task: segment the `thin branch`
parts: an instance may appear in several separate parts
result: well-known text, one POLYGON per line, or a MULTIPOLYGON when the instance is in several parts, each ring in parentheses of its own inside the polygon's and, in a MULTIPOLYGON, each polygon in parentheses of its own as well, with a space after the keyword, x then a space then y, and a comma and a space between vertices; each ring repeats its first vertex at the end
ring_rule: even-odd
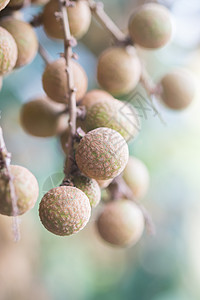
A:
POLYGON ((88 3, 92 13, 99 23, 110 33, 114 40, 118 42, 123 43, 126 41, 127 41, 127 37, 116 25, 111 19, 105 12, 104 10, 103 3, 99 2, 96 2, 92 0, 88 0, 88 3))
POLYGON ((47 64, 51 63, 51 59, 48 53, 43 46, 39 43, 38 51, 40 55, 46 64, 47 64))
POLYGON ((13 180, 13 176, 10 171, 10 167, 11 155, 7 150, 5 144, 3 136, 3 132, 1 126, 0 127, 0 169, 5 175, 8 181, 10 192, 10 196, 12 203, 13 226, 13 230, 15 241, 19 241, 20 239, 19 225, 17 215, 18 215, 18 211, 17 202, 18 198, 16 194, 13 180))
POLYGON ((72 157, 74 156, 73 149, 74 141, 74 137, 76 133, 76 90, 74 86, 74 81, 72 69, 71 59, 73 54, 72 49, 73 44, 74 46, 74 40, 72 36, 71 35, 69 24, 68 16, 66 7, 67 5, 71 5, 70 1, 68 1, 58 0, 58 2, 60 10, 61 19, 63 24, 64 42, 64 55, 66 62, 67 85, 68 89, 68 96, 69 118, 69 128, 68 149, 67 160, 65 164, 65 175, 67 178, 70 174, 73 165, 73 161, 72 157))

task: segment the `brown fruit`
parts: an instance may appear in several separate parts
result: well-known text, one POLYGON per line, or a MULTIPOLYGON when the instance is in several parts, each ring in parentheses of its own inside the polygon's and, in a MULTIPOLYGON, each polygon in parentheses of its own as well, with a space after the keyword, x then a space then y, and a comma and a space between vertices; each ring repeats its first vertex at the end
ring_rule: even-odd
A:
POLYGON ((162 91, 161 93, 161 97, 165 105, 172 109, 179 110, 184 109, 189 106, 194 98, 195 94, 195 84, 193 78, 193 77, 188 71, 180 69, 177 69, 167 74, 162 78, 161 83, 161 87, 162 91))
POLYGON ((153 3, 148 3, 150 4, 145 4, 139 7, 133 14, 130 19, 129 24, 129 32, 133 42, 145 48, 156 49, 162 47, 167 43, 168 43, 171 38, 172 34, 172 21, 170 13, 168 9, 163 6, 159 4, 153 3))
MULTIPOLYGON (((42 81, 44 90, 48 96, 48 97, 57 102, 63 103, 67 103, 68 101, 67 96, 68 92, 67 83, 67 77, 65 69, 65 58, 61 58, 47 65, 43 74, 42 81)), ((88 80, 87 81, 87 76, 85 72, 78 62, 72 61, 72 67, 74 79, 74 85, 77 90, 76 97, 77 101, 78 101, 83 97, 87 90, 88 80)))
POLYGON ((15 41, 11 34, 6 30, 4 28, 0 27, 0 75, 6 74, 7 73, 11 71, 14 67, 16 63, 17 57, 17 46, 15 41))
POLYGON ((112 181, 114 179, 109 179, 107 180, 97 180, 98 185, 99 183, 100 188, 104 189, 108 187, 112 181))
MULTIPOLYGON (((21 215, 31 209, 35 204, 37 200, 39 193, 39 189, 37 181, 34 175, 30 171, 23 167, 15 165, 10 165, 10 171, 13 177, 13 180, 15 191, 17 198, 17 215, 21 215)), ((10 186, 8 182, 3 173, 4 169, 0 173, 0 214, 11 216, 13 216, 12 202, 10 194, 10 186)))
POLYGON ((97 90, 92 90, 86 93, 81 102, 81 105, 83 105, 87 107, 88 108, 95 104, 104 100, 113 100, 114 98, 114 97, 105 91, 95 89, 97 90))
POLYGON ((105 241, 113 245, 122 247, 131 246, 137 243, 141 237, 144 229, 144 219, 143 215, 141 211, 136 204, 129 200, 118 200, 120 201, 111 202, 105 205, 105 206, 97 221, 97 228, 100 235, 105 241))
POLYGON ((127 141, 132 139, 137 136, 140 129, 140 121, 138 117, 135 109, 127 103, 114 99, 106 99, 108 100, 96 101, 95 105, 88 106, 86 116, 84 122, 85 126, 88 131, 101 127, 107 127, 115 130, 121 134, 125 139, 127 141))
POLYGON ((44 195, 41 201, 39 209, 39 213, 41 221, 45 228, 54 234, 62 236, 69 235, 76 233, 83 229, 88 222, 91 214, 91 208, 89 200, 87 196, 80 190, 74 187, 66 186, 61 186, 52 189, 44 195))
POLYGON ((10 0, 1 0, 0 3, 0 11, 4 9, 6 7, 10 0))
MULTIPOLYGON (((87 32, 90 25, 91 19, 91 13, 87 2, 82 0, 75 2, 75 6, 73 7, 68 7, 67 9, 71 34, 76 38, 79 39, 87 32)), ((64 35, 63 34, 63 30, 61 21, 56 19, 55 12, 59 11, 58 3, 57 0, 51 0, 45 5, 42 18, 45 32, 50 37, 59 39, 63 39, 64 35)))
POLYGON ((82 173, 87 176, 99 180, 105 180, 113 178, 120 174, 124 169, 127 163, 129 154, 128 147, 123 137, 117 132, 109 128, 98 128, 87 133, 81 140, 77 148, 75 156, 77 165, 82 173))
POLYGON ((21 67, 29 63, 33 60, 37 53, 38 47, 38 41, 35 33, 32 27, 26 22, 17 19, 12 17, 8 17, 3 19, 0 23, 0 25, 8 31, 13 37, 14 38, 17 45, 18 52, 18 56, 17 61, 15 67, 21 67))
POLYGON ((99 203, 101 199, 101 191, 99 186, 96 180, 85 176, 79 175, 78 176, 74 176, 72 180, 75 187, 81 190, 85 193, 88 198, 90 202, 91 207, 96 207, 99 203))
POLYGON ((61 104, 57 104, 49 99, 38 98, 38 99, 33 100, 24 104, 21 110, 20 118, 23 129, 28 133, 34 136, 41 137, 50 137, 56 135, 58 135, 64 131, 68 126, 68 117, 65 113, 61 113, 65 110, 65 106, 61 104))
POLYGON ((139 59, 136 54, 135 49, 130 46, 125 48, 119 47, 113 47, 109 48, 103 52, 99 58, 98 62, 97 71, 97 75, 98 81, 102 88, 110 93, 115 96, 119 96, 130 93, 134 89, 138 83, 140 79, 141 71, 141 65, 139 59))
POLYGON ((149 173, 147 168, 145 164, 140 160, 134 157, 129 157, 129 159, 128 163, 125 168, 123 173, 123 177, 125 181, 129 187, 132 191, 134 196, 138 199, 140 199, 144 197, 145 196, 149 186, 149 173))
POLYGON ((25 0, 10 0, 9 5, 8 3, 8 7, 14 10, 16 10, 20 9, 24 6, 25 2, 25 0))

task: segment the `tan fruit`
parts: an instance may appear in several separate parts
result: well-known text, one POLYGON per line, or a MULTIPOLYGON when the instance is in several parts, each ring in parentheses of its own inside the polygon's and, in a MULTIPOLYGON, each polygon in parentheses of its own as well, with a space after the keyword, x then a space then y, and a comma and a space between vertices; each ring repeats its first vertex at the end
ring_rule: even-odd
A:
POLYGON ((15 41, 11 34, 6 30, 4 28, 0 27, 0 75, 6 74, 7 73, 11 71, 14 67, 16 63, 17 57, 17 46, 15 41))
MULTIPOLYGON (((10 171, 13 177, 14 186, 17 199, 17 215, 21 215, 31 209, 35 204, 37 200, 39 192, 39 189, 37 181, 34 175, 30 171, 23 167, 15 165, 10 165, 10 171)), ((0 173, 0 214, 11 216, 13 215, 12 202, 10 192, 10 186, 2 170, 0 173)))
MULTIPOLYGON (((68 91, 67 84, 67 77, 65 69, 65 58, 61 58, 47 65, 43 74, 42 81, 44 90, 48 96, 48 97, 57 102, 63 103, 67 103, 68 99, 67 98, 68 91)), ((74 85, 77 90, 76 97, 77 101, 79 101, 85 94, 87 90, 88 80, 87 81, 87 76, 81 65, 74 61, 73 60, 72 65, 74 80, 74 85)))
POLYGON ((107 100, 113 100, 114 98, 114 97, 105 91, 95 89, 97 90, 92 90, 86 93, 81 102, 81 105, 83 105, 87 107, 87 108, 92 106, 93 105, 106 99, 107 100))
POLYGON ((89 200, 87 196, 80 190, 74 187, 66 186, 61 186, 52 189, 44 195, 41 201, 39 209, 39 213, 41 221, 45 228, 54 234, 62 236, 69 235, 76 233, 83 229, 88 222, 91 214, 91 208, 89 200))
POLYGON ((143 198, 146 194, 149 186, 149 179, 150 181, 148 169, 145 164, 140 160, 134 157, 129 157, 129 161, 124 170, 123 177, 125 181, 129 187, 132 191, 134 196, 138 199, 139 199, 143 198))
POLYGON ((100 188, 104 189, 107 188, 112 181, 114 179, 110 179, 108 180, 97 180, 98 185, 99 183, 100 188))
POLYGON ((113 245, 123 247, 130 246, 136 244, 141 237, 144 229, 144 220, 143 215, 141 211, 136 204, 129 200, 118 200, 120 201, 111 202, 105 205, 103 212, 100 215, 97 221, 97 228, 100 235, 105 241, 113 245))
POLYGON ((49 99, 38 98, 38 99, 33 100, 24 104, 21 110, 20 118, 23 129, 28 133, 34 136, 41 137, 50 137, 56 135, 58 135, 68 128, 68 117, 65 113, 61 113, 65 110, 65 106, 61 104, 57 104, 49 99))
POLYGON ((25 2, 25 0, 10 0, 9 5, 8 3, 8 7, 14 10, 16 10, 20 9, 24 6, 25 2))
POLYGON ((101 199, 101 191, 99 186, 96 180, 85 176, 79 175, 78 176, 74 176, 72 180, 75 187, 81 190, 85 193, 88 198, 90 202, 91 207, 96 207, 99 203, 101 199))
POLYGON ((129 24, 129 32, 132 39, 134 43, 138 44, 140 46, 147 48, 154 49, 162 47, 167 43, 168 43, 171 38, 172 34, 172 19, 169 10, 163 6, 155 3, 148 3, 150 4, 145 4, 139 7, 133 14, 130 19, 129 24))
MULTIPOLYGON (((68 7, 67 9, 71 34, 76 38, 79 39, 87 32, 90 25, 91 19, 91 13, 87 2, 85 1, 80 0, 75 2, 75 6, 73 7, 68 7)), ((63 39, 63 30, 61 21, 56 19, 55 12, 59 11, 58 3, 57 0, 51 0, 45 5, 42 18, 45 32, 50 37, 59 39, 63 39)))
POLYGON ((35 33, 33 29, 29 24, 25 22, 12 17, 8 17, 3 19, 0 23, 0 25, 6 29, 13 37, 14 38, 17 45, 18 51, 18 56, 17 61, 15 67, 21 67, 29 63, 33 60, 37 53, 38 47, 38 41, 35 33))
POLYGON ((10 0, 0 0, 0 11, 4 9, 6 7, 10 0))
POLYGON ((88 107, 84 123, 87 130, 88 131, 92 130, 99 127, 107 127, 115 130, 121 134, 125 139, 127 141, 131 140, 137 136, 140 129, 140 121, 138 117, 135 109, 127 103, 114 99, 108 99, 97 102, 93 105, 88 107))
POLYGON ((161 83, 161 87, 162 91, 161 93, 161 97, 165 105, 172 109, 179 110, 184 109, 189 106, 194 98, 195 94, 195 84, 193 78, 193 77, 188 71, 180 69, 177 69, 167 74, 162 78, 161 83))
POLYGON ((138 83, 140 79, 141 71, 141 65, 138 57, 137 56, 133 47, 130 46, 125 48, 119 47, 113 47, 109 48, 103 52, 99 58, 98 62, 97 71, 97 75, 98 81, 102 88, 110 93, 115 96, 119 96, 130 93, 134 89, 138 83))
POLYGON ((98 128, 87 133, 81 140, 77 148, 75 157, 77 165, 82 173, 87 176, 99 180, 105 180, 113 178, 120 174, 124 169, 127 163, 129 154, 128 147, 123 137, 117 132, 109 128, 98 128))

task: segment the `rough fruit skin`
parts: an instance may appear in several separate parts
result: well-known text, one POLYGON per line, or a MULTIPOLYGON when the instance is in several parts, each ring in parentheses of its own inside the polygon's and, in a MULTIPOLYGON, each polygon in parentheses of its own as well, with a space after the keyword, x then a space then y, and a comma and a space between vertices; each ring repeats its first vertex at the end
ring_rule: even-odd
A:
POLYGON ((28 133, 34 136, 39 137, 49 137, 57 135, 62 133, 68 126, 68 116, 64 113, 60 113, 65 110, 65 106, 61 104, 57 104, 49 99, 44 99, 40 98, 31 101, 24 104, 21 110, 20 117, 21 124, 24 130, 28 133))
POLYGON ((141 65, 138 57, 137 56, 133 47, 130 46, 125 48, 119 47, 113 47, 109 48, 102 53, 98 60, 97 71, 97 78, 99 83, 101 87, 110 93, 115 96, 119 96, 127 94, 131 92, 135 88, 138 83, 140 79, 141 73, 141 65))
MULTIPOLYGON (((67 9, 71 34, 76 38, 79 39, 88 31, 90 25, 91 19, 91 13, 88 5, 86 1, 76 1, 75 6, 73 7, 68 7, 67 9)), ((55 12, 59 11, 58 2, 55 0, 51 0, 45 5, 42 18, 45 32, 48 36, 53 38, 62 39, 64 38, 63 33, 62 23, 58 20, 56 20, 55 13, 55 12)))
POLYGON ((35 33, 32 27, 28 23, 12 17, 6 17, 8 18, 4 18, 1 22, 0 25, 8 31, 13 37, 14 38, 17 45, 18 52, 18 56, 17 61, 15 67, 21 67, 29 63, 33 60, 37 53, 38 49, 38 41, 35 33))
POLYGON ((195 94, 195 84, 192 76, 188 71, 180 69, 177 69, 167 74, 162 78, 161 82, 161 86, 162 90, 161 97, 165 105, 172 109, 177 110, 179 110, 187 108, 191 103, 194 98, 195 94))
POLYGON ((16 63, 18 53, 17 52, 17 46, 15 41, 11 34, 6 30, 4 28, 0 27, 0 75, 3 75, 11 71, 14 67, 16 63))
MULTIPOLYGON (((25 168, 21 166, 15 165, 10 165, 10 171, 13 176, 14 185, 16 194, 18 199, 17 198, 17 203, 18 211, 17 215, 21 215, 31 209, 35 204, 37 200, 39 193, 39 189, 37 181, 34 175, 30 171, 25 168)), ((0 173, 0 214, 11 216, 13 215, 12 208, 12 202, 10 196, 10 188, 8 182, 6 181, 2 170, 0 173)))
MULTIPOLYGON (((67 86, 67 77, 65 69, 65 58, 61 58, 47 65, 43 74, 42 81, 44 90, 48 96, 48 97, 57 102, 63 103, 67 103, 68 99, 67 98, 68 89, 67 86)), ((74 80, 74 85, 77 90, 76 97, 77 101, 79 101, 85 94, 87 90, 88 82, 87 76, 85 72, 81 66, 77 63, 74 61, 72 61, 72 65, 74 80)))
POLYGON ((111 202, 105 205, 103 212, 100 215, 97 221, 97 228, 100 235, 105 241, 113 245, 122 247, 131 246, 137 243, 141 237, 144 229, 144 219, 141 211, 136 204, 129 200, 118 200, 120 201, 111 202))
POLYGON ((106 99, 108 100, 103 100, 96 103, 88 108, 84 122, 87 131, 89 131, 99 127, 107 127, 115 130, 121 134, 125 139, 127 141, 132 139, 137 136, 140 129, 140 121, 138 117, 135 109, 127 103, 114 99, 106 99))
POLYGON ((133 14, 130 19, 129 24, 129 32, 133 42, 145 48, 156 49, 162 47, 170 40, 172 33, 172 22, 170 13, 168 9, 161 5, 153 3, 145 4, 139 7, 133 14))
POLYGON ((10 0, 0 0, 0 11, 4 9, 6 7, 10 0))
POLYGON ((82 173, 87 176, 94 179, 99 180, 105 180, 113 178, 120 174, 124 169, 127 163, 129 155, 128 147, 123 137, 117 132, 109 128, 99 128, 89 132, 83 137, 78 145, 75 156, 77 165, 82 173))
POLYGON ((134 157, 129 157, 129 159, 128 163, 125 168, 123 174, 123 178, 129 187, 132 191, 134 196, 138 199, 142 198, 146 195, 149 185, 150 178, 148 170, 145 164, 140 160, 134 157))
POLYGON ((110 179, 108 180, 97 180, 97 182, 99 185, 101 189, 103 189, 107 188, 112 181, 114 179, 110 179))
POLYGON ((81 105, 83 105, 87 107, 88 108, 95 104, 104 100, 113 100, 114 98, 114 97, 105 91, 96 89, 94 90, 92 90, 86 93, 81 102, 81 105))
POLYGON ((87 196, 80 190, 74 187, 66 186, 61 186, 52 189, 45 194, 41 201, 39 209, 39 213, 41 221, 45 228, 51 232, 57 235, 64 236, 70 235, 78 232, 83 229, 88 222, 91 214, 91 208, 89 200, 87 196))
POLYGON ((79 175, 80 176, 76 176, 73 178, 73 182, 75 186, 75 187, 81 190, 85 193, 88 198, 90 202, 91 207, 96 207, 99 203, 101 199, 101 191, 99 186, 96 180, 85 176, 79 175))

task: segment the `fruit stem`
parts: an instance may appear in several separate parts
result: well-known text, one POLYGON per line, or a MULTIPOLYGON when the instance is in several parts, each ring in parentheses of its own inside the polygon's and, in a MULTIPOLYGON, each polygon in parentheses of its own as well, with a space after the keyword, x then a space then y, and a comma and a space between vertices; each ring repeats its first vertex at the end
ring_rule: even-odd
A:
POLYGON ((97 20, 112 36, 114 40, 120 43, 125 43, 123 42, 127 41, 127 37, 116 25, 106 13, 104 10, 103 3, 101 2, 96 2, 92 0, 88 0, 88 3, 91 11, 94 16, 97 20))
POLYGON ((76 134, 76 89, 74 86, 74 81, 71 60, 73 54, 72 49, 73 44, 74 46, 74 40, 72 36, 71 35, 67 11, 67 6, 71 5, 70 4, 70 1, 60 0, 58 0, 58 2, 60 10, 60 14, 62 21, 63 25, 64 41, 64 57, 66 61, 66 69, 67 79, 68 95, 69 121, 69 131, 68 146, 68 150, 67 157, 65 165, 65 170, 64 170, 66 178, 69 177, 73 164, 74 148, 73 150, 74 142, 74 138, 76 134))
POLYGON ((18 198, 16 194, 12 175, 9 168, 11 160, 11 155, 7 150, 3 136, 3 131, 1 125, 0 128, 0 170, 2 173, 2 169, 3 170, 6 180, 8 180, 8 182, 10 190, 10 195, 12 203, 13 223, 13 230, 14 238, 16 242, 20 240, 20 234, 18 220, 17 216, 18 212, 17 202, 18 198))
POLYGON ((50 64, 51 62, 51 61, 50 57, 48 53, 43 46, 39 43, 38 51, 40 55, 46 64, 50 64))
POLYGON ((121 175, 120 175, 116 177, 109 186, 108 188, 111 194, 111 197, 113 201, 124 198, 124 197, 130 200, 131 200, 138 206, 142 213, 145 221, 146 227, 150 235, 155 235, 156 229, 155 231, 155 226, 149 213, 143 205, 139 204, 132 191, 126 183, 121 175))

